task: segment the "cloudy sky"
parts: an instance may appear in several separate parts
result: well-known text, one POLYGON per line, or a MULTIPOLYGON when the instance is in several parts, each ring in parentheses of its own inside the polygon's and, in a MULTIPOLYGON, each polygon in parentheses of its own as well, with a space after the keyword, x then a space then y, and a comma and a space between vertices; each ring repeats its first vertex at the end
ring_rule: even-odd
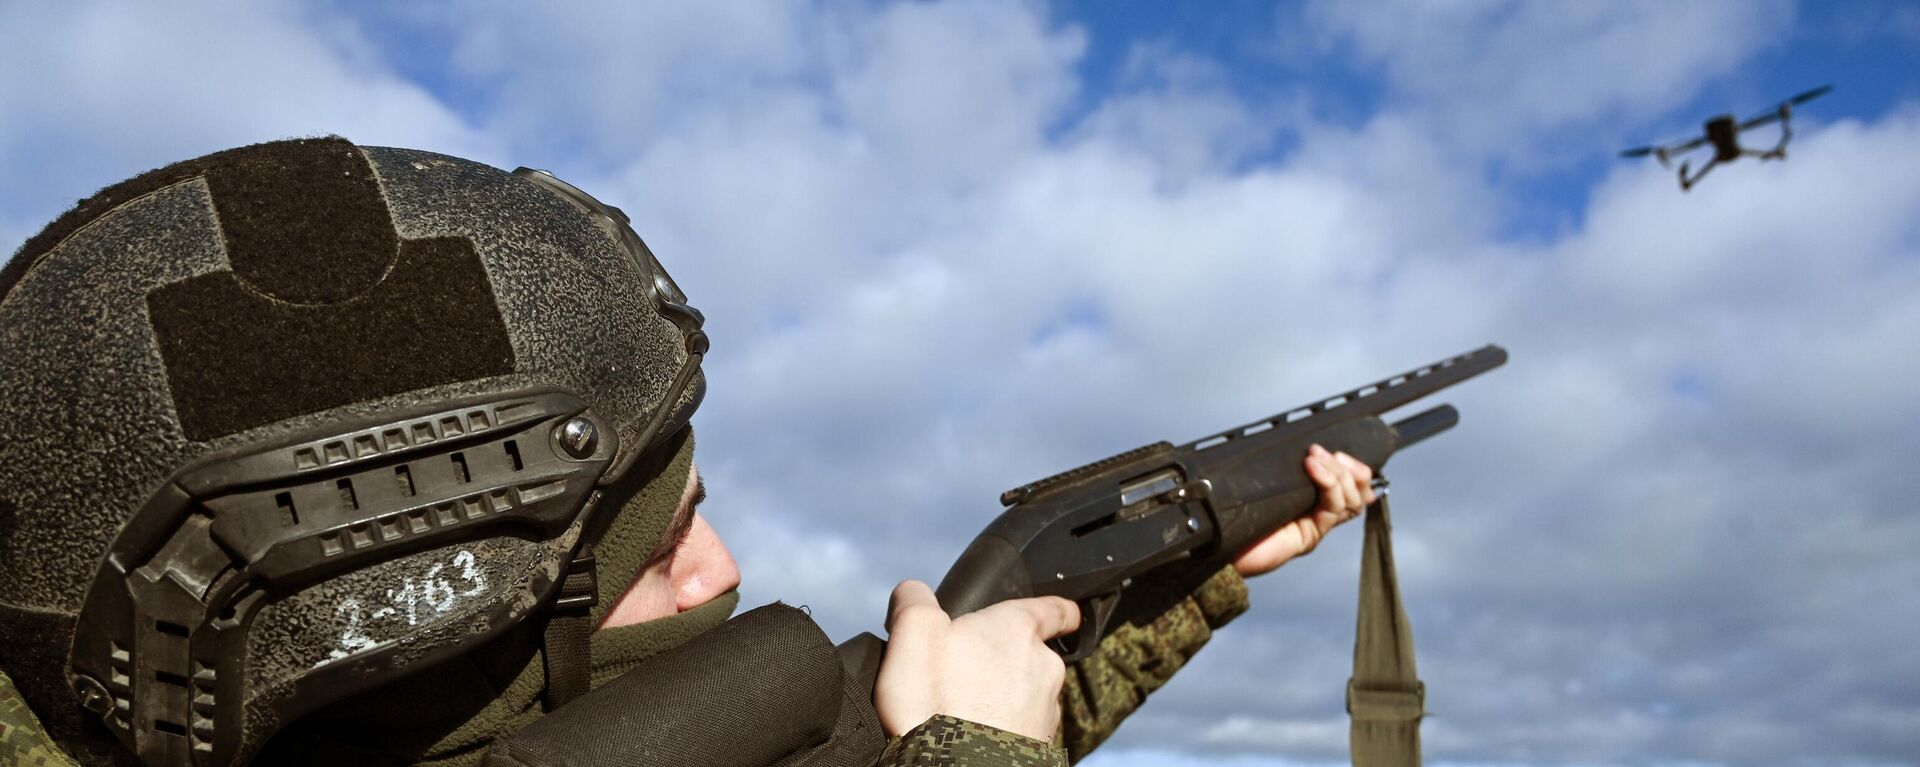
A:
MULTIPOLYGON (((1464 765, 1920 765, 1920 520, 1914 514, 1920 394, 1920 7, 1878 3, 1485 1, 1398 5, 1335 3, 610 3, 593 10, 531 3, 139 4, 0 2, 0 253, 7 253, 78 197, 147 168, 232 145, 316 133, 550 169, 624 209, 711 321, 710 394, 696 421, 712 520, 743 562, 746 601, 805 603, 836 639, 878 626, 889 586, 902 577, 936 580, 1012 485, 1157 439, 1183 441, 1492 341, 1508 347, 1511 364, 1447 397, 1464 412, 1459 429, 1394 461, 1398 556, 1433 714, 1423 728, 1429 763, 1464 765), (1724 166, 1688 195, 1655 163, 1616 160, 1619 148, 1684 136, 1718 112, 1748 113, 1827 81, 1837 90, 1799 112, 1790 162, 1724 166)), ((1100 766, 1344 764, 1358 527, 1255 585, 1255 604, 1095 757, 1100 766)))

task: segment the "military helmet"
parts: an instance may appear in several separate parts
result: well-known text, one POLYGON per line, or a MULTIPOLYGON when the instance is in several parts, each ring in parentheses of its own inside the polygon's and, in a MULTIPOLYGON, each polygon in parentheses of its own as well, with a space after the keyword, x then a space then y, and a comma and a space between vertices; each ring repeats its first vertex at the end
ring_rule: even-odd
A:
POLYGON ((222 765, 243 762, 294 717, 542 622, 576 621, 596 599, 592 546, 634 490, 637 474, 655 470, 704 394, 702 318, 618 211, 543 171, 504 171, 456 157, 321 138, 239 147, 156 170, 98 192, 26 242, 0 274, 0 588, 0 659, 62 743, 81 750, 117 743, 148 764, 222 765))

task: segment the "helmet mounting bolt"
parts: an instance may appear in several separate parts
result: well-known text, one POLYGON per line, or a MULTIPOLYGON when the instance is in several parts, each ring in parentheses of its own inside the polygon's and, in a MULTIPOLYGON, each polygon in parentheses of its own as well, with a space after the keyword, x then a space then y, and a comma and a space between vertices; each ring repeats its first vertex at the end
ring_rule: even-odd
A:
POLYGON ((568 456, 577 459, 586 459, 593 455, 598 446, 598 430, 593 421, 585 416, 576 416, 563 423, 556 432, 556 440, 568 456))

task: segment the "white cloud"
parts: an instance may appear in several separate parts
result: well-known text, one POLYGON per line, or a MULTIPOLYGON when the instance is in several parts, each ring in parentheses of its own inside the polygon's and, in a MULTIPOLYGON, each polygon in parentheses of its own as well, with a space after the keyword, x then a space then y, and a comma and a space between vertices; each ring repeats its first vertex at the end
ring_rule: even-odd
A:
POLYGON ((1108 95, 1077 127, 1073 139, 1111 142, 1148 155, 1166 180, 1175 183, 1237 165, 1273 144, 1282 130, 1300 121, 1304 112, 1275 105, 1253 106, 1233 96, 1227 85, 1227 75, 1217 63, 1162 44, 1137 44, 1129 51, 1119 92, 1108 95))
POLYGON ((1283 753, 1296 753, 1302 750, 1336 750, 1346 743, 1350 725, 1345 717, 1310 721, 1264 719, 1246 716, 1235 716, 1213 724, 1201 736, 1205 742, 1242 747, 1251 746, 1261 750, 1283 753))
POLYGON ((1347 760, 1316 762, 1257 756, 1241 756, 1225 757, 1213 754, 1197 755, 1170 749, 1125 749, 1102 747, 1080 763, 1089 767, 1132 767, 1136 765, 1144 767, 1331 767, 1348 764, 1347 760))
POLYGON ((479 4, 436 4, 397 11, 395 35, 451 36, 450 73, 484 91, 485 125, 514 140, 516 149, 549 158, 590 165, 608 156, 629 156, 657 137, 673 134, 715 110, 751 109, 760 99, 790 89, 817 66, 818 51, 806 50, 805 42, 835 26, 831 14, 813 14, 805 4, 712 3, 606 3, 576 7, 566 14, 526 3, 490 2, 479 4))
POLYGON ((422 87, 385 70, 349 22, 281 4, 152 4, 107 2, 56 5, 11 3, 0 9, 0 114, 0 160, 11 179, 36 179, 39 183, 12 185, 0 200, 29 219, 49 220, 67 205, 97 189, 150 168, 227 147, 286 137, 336 133, 367 144, 433 147, 439 151, 491 159, 493 145, 422 87))
MULTIPOLYGON (((1788 163, 1731 165, 1685 196, 1658 168, 1624 166, 1600 183, 1560 236, 1528 243, 1503 238, 1501 219, 1524 204, 1490 176, 1530 148, 1594 136, 1605 118, 1655 121, 1779 37, 1784 13, 1775 5, 1616 7, 1480 3, 1379 10, 1317 5, 1305 17, 1385 72, 1394 92, 1381 110, 1345 127, 1234 95, 1202 53, 1142 45, 1121 91, 1084 95, 1075 70, 1091 41, 1034 5, 992 2, 866 7, 624 6, 555 17, 523 5, 478 6, 436 33, 424 11, 371 38, 350 20, 269 9, 227 23, 244 42, 132 69, 189 37, 196 20, 14 8, 6 20, 51 30, 0 53, 0 61, 66 60, 54 82, 80 96, 0 74, 0 106, 46 119, 0 125, 0 163, 31 171, 25 147, 122 152, 93 186, 159 162, 335 117, 347 136, 548 165, 633 214, 640 230, 711 319, 710 395, 697 419, 714 523, 741 557, 749 600, 808 603, 835 638, 878 626, 888 587, 902 577, 936 580, 1009 486, 1154 439, 1186 440, 1492 340, 1514 351, 1510 366, 1447 396, 1465 415, 1457 431, 1394 461, 1400 562, 1436 716, 1426 724, 1430 761, 1505 764, 1896 761, 1911 753, 1915 651, 1899 631, 1920 618, 1888 597, 1913 583, 1920 525, 1898 512, 1919 487, 1902 461, 1914 451, 1920 275, 1920 113, 1911 108, 1870 123, 1805 121, 1788 163), (445 36, 449 84, 416 86, 380 63, 415 34, 445 36), (1278 129, 1299 138, 1279 159, 1250 162, 1278 129), (133 49, 83 32, 150 29, 133 49), (231 66, 272 61, 297 87, 231 66), (451 109, 438 89, 479 94, 451 109)), ((1340 759, 1358 532, 1256 585, 1256 607, 1133 719, 1097 763, 1269 763, 1340 759)), ((6 222, 31 216, 21 191, 6 200, 6 222)))
MULTIPOLYGON (((859 538, 821 529, 788 513, 794 502, 785 497, 759 497, 751 484, 729 482, 730 486, 743 487, 743 492, 730 492, 711 516, 724 540, 728 541, 742 572, 742 609, 778 600, 804 606, 834 641, 844 641, 865 630, 885 635, 880 629, 893 581, 878 573, 859 538)), ((712 484, 729 479, 725 472, 708 475, 712 484)))
POLYGON ((987 182, 1041 148, 1048 117, 1059 115, 1077 85, 1070 68, 1084 50, 1083 36, 1073 30, 1046 30, 1042 15, 1032 7, 1002 2, 893 5, 878 12, 872 23, 854 24, 849 38, 836 51, 834 90, 842 118, 892 161, 890 170, 932 187, 987 182))
MULTIPOLYGON (((1705 82, 1730 73, 1758 49, 1783 37, 1794 19, 1793 6, 1785 0, 1664 3, 1651 0, 1630 3, 1566 2, 1546 4, 1493 0, 1447 3, 1394 3, 1390 8, 1316 1, 1303 16, 1329 48, 1344 43, 1362 60, 1378 66, 1408 109, 1428 117, 1450 150, 1520 158, 1533 164, 1545 160, 1530 151, 1540 146, 1568 146, 1559 135, 1609 117, 1640 121, 1687 102, 1705 82)), ((1579 130, 1580 142, 1595 139, 1589 130, 1579 130)))

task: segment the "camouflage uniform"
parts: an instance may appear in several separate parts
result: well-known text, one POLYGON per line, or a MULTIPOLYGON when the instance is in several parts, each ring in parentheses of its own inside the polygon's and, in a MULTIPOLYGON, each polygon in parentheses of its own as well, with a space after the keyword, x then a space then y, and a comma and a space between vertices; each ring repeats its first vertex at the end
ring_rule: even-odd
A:
POLYGON ((75 763, 52 742, 15 688, 13 681, 0 670, 0 767, 71 767, 75 763))
POLYGON ((1171 607, 1144 624, 1123 623, 1103 640, 1095 654, 1070 667, 1061 695, 1062 721, 1060 733, 1050 743, 947 716, 937 716, 890 743, 880 763, 886 767, 1051 767, 1079 761, 1114 733, 1120 723, 1172 677, 1211 637, 1212 632, 1245 611, 1249 604, 1245 582, 1230 566, 1219 571, 1171 607))
POLYGON ((1061 748, 1038 740, 946 715, 936 715, 901 738, 893 740, 879 762, 888 767, 1046 767, 1066 764, 1066 754, 1061 748))

